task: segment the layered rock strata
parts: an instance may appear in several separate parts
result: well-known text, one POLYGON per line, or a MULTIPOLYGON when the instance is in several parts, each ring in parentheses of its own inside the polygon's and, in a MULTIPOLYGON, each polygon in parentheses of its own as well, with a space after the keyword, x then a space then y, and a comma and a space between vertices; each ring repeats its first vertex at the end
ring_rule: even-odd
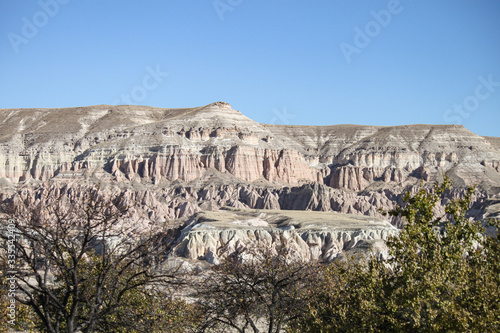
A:
POLYGON ((218 102, 202 107, 178 109, 170 109, 139 106, 100 106, 57 109, 0 109, 0 184, 4 198, 21 188, 28 187, 35 191, 41 187, 56 189, 84 182, 116 185, 125 190, 123 201, 141 203, 140 215, 155 220, 172 220, 186 217, 200 211, 213 210, 226 206, 241 208, 334 211, 345 213, 379 216, 378 209, 392 209, 405 190, 411 190, 421 181, 428 183, 440 179, 445 171, 458 186, 479 185, 475 199, 474 214, 479 217, 489 217, 498 215, 495 204, 500 190, 500 138, 479 136, 458 125, 415 125, 388 127, 352 125, 318 126, 288 126, 260 124, 246 117, 226 103, 218 102))
POLYGON ((64 178, 82 169, 101 169, 117 178, 158 183, 163 179, 189 181, 199 178, 210 168, 246 181, 254 181, 261 178, 273 183, 296 185, 306 182, 315 182, 335 188, 361 191, 374 182, 403 183, 413 177, 428 181, 436 179, 443 172, 449 172, 462 184, 499 181, 500 152, 494 138, 484 138, 456 125, 415 125, 388 127, 345 125, 329 126, 282 126, 259 124, 231 108, 228 103, 218 102, 204 107, 185 109, 165 109, 135 106, 100 106, 60 109, 0 109, 0 176, 16 183, 29 179, 46 180, 59 176, 64 178))
POLYGON ((218 263, 220 258, 232 253, 238 248, 251 248, 255 246, 262 248, 274 248, 284 246, 296 256, 304 260, 318 260, 326 262, 331 262, 343 254, 359 250, 368 255, 371 251, 373 255, 386 256, 386 249, 384 242, 389 236, 397 234, 398 230, 387 221, 379 219, 353 215, 335 213, 263 210, 241 210, 233 209, 214 212, 206 212, 195 214, 191 220, 191 224, 183 231, 176 249, 178 255, 191 259, 205 260, 211 263, 218 263))

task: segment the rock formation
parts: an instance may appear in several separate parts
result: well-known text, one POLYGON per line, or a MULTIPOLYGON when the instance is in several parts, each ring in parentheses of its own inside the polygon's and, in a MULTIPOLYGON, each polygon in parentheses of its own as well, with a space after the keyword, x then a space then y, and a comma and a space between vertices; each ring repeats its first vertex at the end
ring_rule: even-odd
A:
POLYGON ((176 249, 178 255, 191 259, 197 259, 206 260, 211 263, 217 263, 220 257, 232 252, 239 247, 257 246, 272 248, 278 246, 285 246, 299 257, 308 260, 318 260, 329 262, 337 258, 340 254, 363 246, 368 248, 378 255, 384 256, 386 250, 384 242, 389 236, 397 234, 398 230, 387 221, 375 218, 337 213, 264 210, 232 210, 198 213, 191 218, 190 225, 186 228, 176 249))
POLYGON ((203 107, 172 109, 137 106, 98 106, 54 109, 0 109, 0 199, 4 200, 17 192, 60 191, 76 190, 78 184, 98 184, 120 193, 122 202, 135 205, 137 219, 153 221, 169 221, 183 219, 202 211, 214 211, 225 206, 236 208, 328 211, 381 217, 377 209, 392 209, 405 191, 412 190, 422 181, 427 184, 442 178, 443 173, 447 173, 458 188, 448 196, 456 196, 468 185, 478 185, 471 214, 477 218, 500 217, 500 138, 478 136, 459 125, 412 125, 388 127, 352 125, 314 126, 292 126, 260 124, 246 117, 226 103, 218 102, 203 107))
POLYGON ((185 109, 167 109, 133 106, 101 106, 59 109, 0 109, 0 176, 16 183, 32 178, 38 180, 67 177, 82 169, 95 170, 100 169, 113 175, 131 180, 151 180, 157 183, 163 179, 189 181, 199 178, 210 168, 250 182, 261 178, 273 183, 294 185, 315 182, 336 188, 360 191, 376 182, 401 184, 411 178, 430 180, 438 178, 442 172, 450 172, 459 183, 499 182, 500 154, 498 140, 479 136, 458 125, 415 125, 388 127, 349 125, 323 126, 284 126, 260 124, 235 111, 227 103, 217 102, 204 107, 185 109))

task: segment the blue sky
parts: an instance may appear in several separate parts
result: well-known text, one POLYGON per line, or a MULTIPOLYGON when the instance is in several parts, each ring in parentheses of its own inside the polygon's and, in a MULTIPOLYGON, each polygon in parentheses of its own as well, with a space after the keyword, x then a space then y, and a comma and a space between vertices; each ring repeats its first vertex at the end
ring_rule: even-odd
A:
POLYGON ((168 0, 163 1, 101 0, 0 0, 0 108, 65 107, 105 104, 136 104, 163 107, 193 107, 224 100, 249 117, 261 123, 319 125, 343 124, 394 125, 420 123, 439 124, 459 123, 481 135, 500 136, 500 0, 394 0, 384 1, 332 0, 168 0))

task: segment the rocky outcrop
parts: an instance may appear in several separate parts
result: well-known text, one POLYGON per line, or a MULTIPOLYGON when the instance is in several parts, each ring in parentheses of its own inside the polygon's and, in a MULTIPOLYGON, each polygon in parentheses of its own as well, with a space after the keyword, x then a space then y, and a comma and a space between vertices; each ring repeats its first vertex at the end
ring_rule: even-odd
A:
POLYGON ((389 236, 397 234, 398 230, 385 220, 343 214, 319 212, 276 211, 272 210, 233 210, 197 213, 191 220, 191 224, 183 231, 176 248, 177 255, 187 258, 205 260, 211 263, 216 263, 223 257, 233 253, 237 248, 258 246, 256 247, 273 248, 279 246, 285 246, 297 256, 304 260, 317 260, 328 262, 335 260, 339 255, 361 249, 366 255, 370 252, 378 256, 383 256, 387 255, 384 242, 389 236))

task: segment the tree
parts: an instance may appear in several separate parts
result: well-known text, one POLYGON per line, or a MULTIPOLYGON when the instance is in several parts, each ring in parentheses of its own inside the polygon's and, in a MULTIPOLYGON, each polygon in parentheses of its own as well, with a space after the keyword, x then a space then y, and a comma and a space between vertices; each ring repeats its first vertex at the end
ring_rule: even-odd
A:
POLYGON ((200 315, 195 305, 188 303, 183 299, 177 297, 164 289, 147 286, 138 288, 129 292, 127 296, 119 307, 115 312, 112 319, 108 321, 108 325, 104 325, 99 329, 103 332, 116 333, 147 332, 194 332, 199 321, 200 315))
POLYGON ((384 323, 385 317, 381 315, 384 311, 384 301, 386 296, 383 283, 384 279, 388 277, 388 269, 380 262, 376 260, 366 260, 349 256, 346 261, 336 261, 322 268, 322 274, 310 289, 310 296, 307 303, 307 311, 300 317, 292 323, 290 332, 304 333, 309 332, 363 332, 390 331, 384 323))
POLYGON ((487 258, 484 246, 486 240, 485 232, 480 221, 475 221, 467 217, 474 188, 469 188, 462 198, 448 200, 451 181, 446 176, 443 183, 434 185, 432 192, 421 188, 414 195, 406 194, 404 198, 405 205, 390 212, 392 216, 403 216, 407 222, 399 237, 391 238, 388 242, 391 258, 388 262, 393 269, 391 277, 387 282, 391 288, 391 298, 386 301, 390 317, 395 319, 395 328, 407 331, 415 330, 424 331, 463 331, 470 330, 484 321, 488 312, 472 311, 471 305, 481 303, 485 305, 484 300, 475 299, 484 286, 479 286, 475 293, 471 294, 471 287, 477 286, 477 281, 472 278, 478 270, 487 273, 477 263, 487 258), (441 200, 448 201, 444 206, 444 214, 437 214, 436 206, 441 200))
POLYGON ((328 268, 321 289, 316 290, 317 299, 309 303, 310 312, 295 325, 299 332, 352 332, 360 330, 370 332, 429 332, 500 331, 500 313, 498 305, 500 285, 498 223, 493 223, 497 229, 497 237, 487 237, 481 222, 472 220, 467 216, 474 188, 469 188, 461 198, 450 199, 451 182, 446 176, 443 183, 434 185, 432 189, 420 188, 414 194, 405 193, 403 206, 398 206, 389 214, 405 218, 406 224, 398 236, 392 237, 387 242, 390 256, 387 261, 372 257, 365 265, 350 263, 335 263, 328 268), (444 211, 438 207, 441 202, 444 207, 444 211))
MULTIPOLYGON (((31 307, 41 323, 43 329, 48 332, 73 332, 114 331, 143 322, 147 317, 138 320, 132 311, 123 316, 126 305, 131 303, 140 296, 147 301, 152 294, 151 290, 164 291, 176 281, 172 272, 164 272, 157 265, 171 250, 175 236, 175 231, 138 230, 138 225, 127 216, 128 208, 123 206, 118 197, 109 198, 96 187, 75 192, 63 191, 58 195, 41 190, 36 197, 18 195, 1 207, 5 217, 15 224, 15 265, 17 270, 15 277, 17 292, 15 298, 19 303, 31 307)), ((3 238, 7 242, 8 238, 4 233, 3 238)))
POLYGON ((307 290, 317 277, 317 266, 295 258, 292 251, 284 244, 276 249, 264 248, 253 246, 238 249, 226 258, 218 265, 213 266, 211 271, 197 288, 198 303, 201 313, 205 314, 199 329, 203 332, 220 329, 221 333, 230 328, 242 333, 250 330, 256 333, 261 331, 263 326, 268 333, 280 332, 292 321, 301 316, 305 308, 308 295, 307 290))

